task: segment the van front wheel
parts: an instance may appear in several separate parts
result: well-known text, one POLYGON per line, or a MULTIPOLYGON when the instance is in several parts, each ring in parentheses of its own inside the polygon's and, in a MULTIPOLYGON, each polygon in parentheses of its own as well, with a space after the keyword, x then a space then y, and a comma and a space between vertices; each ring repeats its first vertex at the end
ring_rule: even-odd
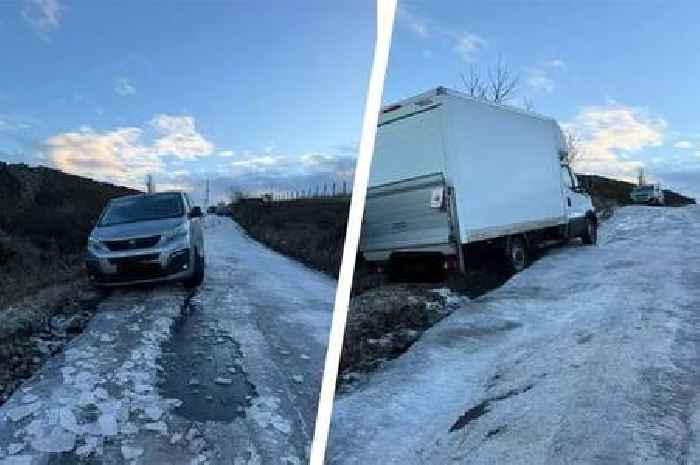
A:
POLYGON ((192 276, 184 281, 184 286, 188 288, 195 288, 202 284, 204 277, 204 269, 205 265, 204 261, 204 257, 201 256, 198 251, 196 251, 195 260, 195 270, 192 276))

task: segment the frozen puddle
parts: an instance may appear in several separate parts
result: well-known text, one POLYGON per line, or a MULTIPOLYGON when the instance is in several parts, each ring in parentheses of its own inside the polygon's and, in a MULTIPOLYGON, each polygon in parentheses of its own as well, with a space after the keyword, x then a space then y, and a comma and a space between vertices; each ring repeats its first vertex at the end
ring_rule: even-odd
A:
POLYGON ((159 388, 163 397, 180 399, 183 403, 174 410, 176 414, 189 420, 198 421, 232 421, 239 417, 245 417, 245 409, 251 406, 251 400, 257 396, 256 389, 248 380, 245 372, 240 363, 241 355, 239 347, 227 331, 219 327, 216 321, 205 317, 197 308, 197 301, 190 302, 191 313, 187 312, 174 324, 172 337, 164 344, 160 362, 164 371, 159 388))

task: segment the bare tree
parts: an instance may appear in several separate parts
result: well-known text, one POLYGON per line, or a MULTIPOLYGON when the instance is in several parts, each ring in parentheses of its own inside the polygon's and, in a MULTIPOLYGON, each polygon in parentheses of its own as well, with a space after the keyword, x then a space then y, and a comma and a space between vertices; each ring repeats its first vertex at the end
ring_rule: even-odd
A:
POLYGON ((575 130, 568 128, 564 131, 567 154, 567 160, 568 164, 573 165, 575 161, 579 158, 582 152, 582 145, 581 140, 575 131, 575 130))
POLYGON ((498 104, 504 103, 513 98, 518 86, 519 78, 518 74, 513 74, 503 62, 500 55, 495 65, 488 70, 488 92, 489 100, 498 104))
POLYGON ((471 65, 469 69, 469 75, 460 74, 467 93, 471 97, 487 101, 498 104, 502 104, 512 99, 516 93, 519 81, 519 76, 511 72, 500 56, 495 65, 487 69, 487 75, 485 80, 477 66, 471 65))
POLYGON ((462 72, 460 75, 470 97, 487 100, 487 87, 482 79, 479 71, 475 65, 470 65, 468 79, 462 72))

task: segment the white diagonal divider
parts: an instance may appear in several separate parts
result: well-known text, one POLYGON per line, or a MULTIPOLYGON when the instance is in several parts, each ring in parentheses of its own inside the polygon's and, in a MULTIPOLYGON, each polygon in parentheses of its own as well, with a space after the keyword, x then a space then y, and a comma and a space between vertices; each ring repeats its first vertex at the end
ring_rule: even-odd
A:
POLYGON ((396 7, 396 0, 377 0, 377 30, 373 61, 367 94, 358 156, 355 171, 353 192, 350 207, 342 261, 336 294, 333 317, 325 363, 314 435, 310 453, 310 465, 323 465, 330 425, 339 364, 342 348, 357 250, 364 208, 370 166, 374 146, 385 76, 388 60, 396 7))

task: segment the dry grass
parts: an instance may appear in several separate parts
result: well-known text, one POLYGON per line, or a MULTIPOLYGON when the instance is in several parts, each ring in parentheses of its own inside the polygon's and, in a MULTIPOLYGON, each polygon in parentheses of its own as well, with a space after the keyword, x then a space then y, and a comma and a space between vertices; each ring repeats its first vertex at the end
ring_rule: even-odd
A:
POLYGON ((129 189, 102 183, 43 167, 32 168, 25 165, 8 165, 0 162, 0 255, 0 309, 21 298, 47 286, 72 280, 81 274, 83 253, 88 234, 102 209, 108 200, 114 197, 136 192, 129 189))
POLYGON ((241 202, 231 206, 232 216, 252 237, 281 253, 294 258, 309 266, 337 277, 340 267, 349 207, 349 198, 335 197, 337 198, 301 199, 292 201, 271 203, 241 202))

